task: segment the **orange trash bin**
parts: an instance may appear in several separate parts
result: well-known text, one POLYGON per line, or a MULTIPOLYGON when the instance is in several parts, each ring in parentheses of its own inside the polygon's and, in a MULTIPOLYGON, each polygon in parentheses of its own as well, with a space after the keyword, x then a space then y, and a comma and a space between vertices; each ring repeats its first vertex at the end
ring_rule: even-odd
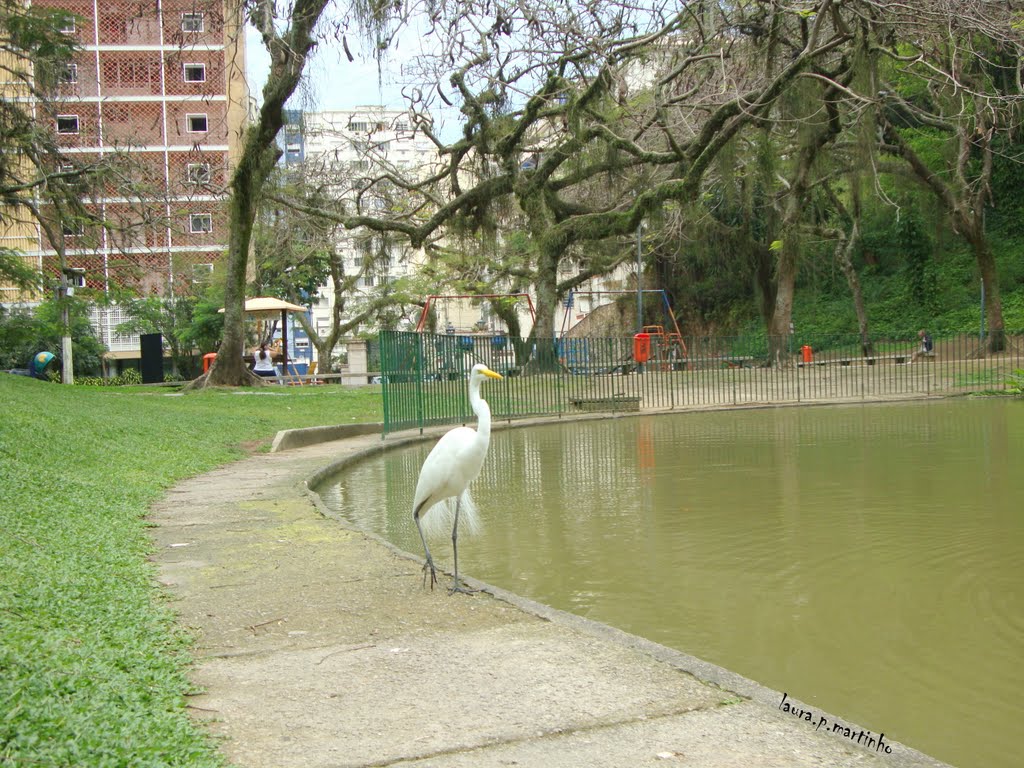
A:
POLYGON ((203 356, 203 370, 204 374, 208 372, 209 368, 217 357, 217 353, 208 353, 203 356))
POLYGON ((803 363, 809 363, 813 362, 813 352, 812 347, 808 345, 801 346, 802 358, 803 363))
POLYGON ((634 335, 634 347, 633 352, 635 361, 640 364, 646 363, 650 356, 650 334, 646 333, 638 333, 634 335))

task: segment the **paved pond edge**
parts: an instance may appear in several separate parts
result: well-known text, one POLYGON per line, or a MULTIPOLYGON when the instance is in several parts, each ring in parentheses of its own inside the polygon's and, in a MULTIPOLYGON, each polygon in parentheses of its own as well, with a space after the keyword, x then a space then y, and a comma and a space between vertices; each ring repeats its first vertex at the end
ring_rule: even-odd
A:
MULTIPOLYGON (((690 675, 701 681, 773 709, 780 709, 784 700, 790 705, 792 712, 805 711, 826 719, 828 725, 839 724, 854 732, 870 730, 815 706, 768 687, 729 669, 606 624, 546 605, 468 576, 461 575, 467 584, 525 613, 604 641, 637 651, 690 675)), ((398 547, 371 530, 354 525, 334 514, 323 501, 317 489, 330 478, 361 462, 373 459, 388 451, 436 439, 452 426, 448 425, 414 432, 397 433, 382 439, 380 443, 330 463, 307 476, 303 483, 304 491, 321 515, 376 542, 395 555, 423 565, 425 559, 398 547)), ((637 413, 591 414, 534 418, 492 424, 492 430, 517 429, 533 426, 644 416, 683 416, 697 412, 834 405, 866 405, 878 402, 900 402, 947 399, 931 396, 879 400, 757 405, 703 409, 644 411, 637 413)), ((281 450, 381 432, 380 423, 286 431, 278 434, 274 450, 281 450)), ((885 742, 894 748, 885 760, 897 768, 908 766, 930 766, 948 768, 952 766, 909 746, 887 738, 885 742)), ((839 733, 832 736, 872 754, 871 749, 858 745, 839 733)))

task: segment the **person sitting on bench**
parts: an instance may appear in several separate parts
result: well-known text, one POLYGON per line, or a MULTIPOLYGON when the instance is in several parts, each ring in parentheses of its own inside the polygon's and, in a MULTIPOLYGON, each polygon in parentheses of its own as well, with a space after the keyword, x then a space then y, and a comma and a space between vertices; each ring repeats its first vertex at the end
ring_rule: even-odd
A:
POLYGON ((932 337, 928 334, 926 330, 922 329, 917 333, 921 342, 921 348, 912 355, 910 362, 912 362, 919 357, 925 356, 930 357, 934 355, 932 337))

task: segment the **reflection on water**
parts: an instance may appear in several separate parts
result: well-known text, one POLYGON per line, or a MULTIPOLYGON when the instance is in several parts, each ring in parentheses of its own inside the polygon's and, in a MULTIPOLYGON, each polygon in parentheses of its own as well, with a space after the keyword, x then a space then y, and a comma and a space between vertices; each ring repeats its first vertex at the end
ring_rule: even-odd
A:
MULTIPOLYGON (((485 525, 482 535, 460 539, 461 571, 552 605, 597 619, 722 665, 959 766, 1016 766, 1024 675, 1024 402, 993 400, 722 412, 533 427, 494 433, 487 463, 473 490, 485 525)), ((324 497, 338 513, 413 552, 420 550, 410 506, 419 466, 431 446, 426 444, 368 461, 342 475, 324 497)), ((438 542, 431 550, 450 569, 450 543, 438 542)))

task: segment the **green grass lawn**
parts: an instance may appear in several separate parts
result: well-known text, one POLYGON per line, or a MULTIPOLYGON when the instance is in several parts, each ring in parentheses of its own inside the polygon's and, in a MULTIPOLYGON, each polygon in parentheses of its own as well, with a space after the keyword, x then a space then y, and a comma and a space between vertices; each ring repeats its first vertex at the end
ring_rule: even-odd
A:
POLYGON ((175 624, 173 611, 155 582, 145 518, 148 506, 175 482, 243 456, 246 450, 266 450, 278 429, 381 420, 380 387, 352 389, 332 386, 196 392, 181 396, 161 388, 68 387, 0 374, 0 399, 5 413, 0 423, 0 766, 221 766, 211 738, 190 722, 186 707, 190 639, 175 624))

